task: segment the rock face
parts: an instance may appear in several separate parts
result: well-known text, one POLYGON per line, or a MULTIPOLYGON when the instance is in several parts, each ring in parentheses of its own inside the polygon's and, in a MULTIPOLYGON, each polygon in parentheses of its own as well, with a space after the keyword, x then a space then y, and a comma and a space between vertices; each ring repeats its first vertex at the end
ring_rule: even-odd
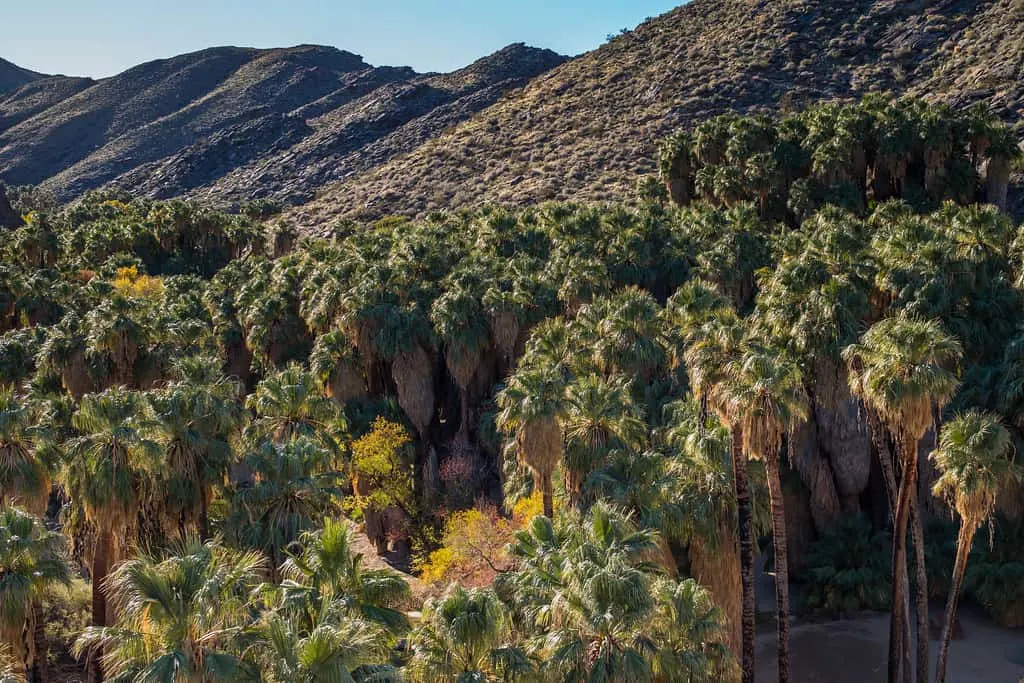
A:
POLYGON ((410 153, 325 190, 316 201, 292 214, 295 225, 316 231, 339 216, 372 217, 398 213, 413 214, 483 202, 526 203, 547 200, 602 200, 631 195, 639 173, 654 172, 655 144, 662 136, 725 110, 758 111, 796 107, 825 98, 852 97, 877 90, 944 99, 960 106, 986 100, 1006 121, 1020 121, 1024 101, 1024 5, 1018 0, 695 0, 650 21, 593 51, 533 80, 526 88, 410 153))
POLYGON ((96 81, 59 77, 10 78, 8 89, 0 69, 0 177, 12 184, 41 184, 63 201, 111 183, 137 193, 159 198, 195 194, 232 204, 266 196, 293 202, 311 198, 319 186, 373 167, 424 142, 489 105, 533 77, 566 60, 553 52, 514 45, 453 74, 418 74, 409 68, 373 67, 354 54, 327 47, 309 46, 271 50, 216 48, 140 65, 112 78, 96 81))

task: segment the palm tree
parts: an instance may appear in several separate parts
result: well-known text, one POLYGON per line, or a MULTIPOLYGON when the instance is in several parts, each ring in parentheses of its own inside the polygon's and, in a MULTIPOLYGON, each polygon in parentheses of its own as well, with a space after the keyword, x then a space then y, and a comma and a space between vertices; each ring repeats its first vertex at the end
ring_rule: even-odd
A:
POLYGON ((778 351, 754 344, 749 346, 742 357, 730 361, 726 369, 726 380, 715 387, 713 394, 715 402, 723 406, 732 424, 740 424, 744 440, 744 450, 752 456, 765 462, 768 476, 776 575, 778 646, 778 681, 789 681, 789 585, 784 501, 780 473, 780 453, 784 437, 808 416, 808 399, 802 381, 801 373, 796 363, 778 351))
POLYGON ((66 445, 66 459, 61 477, 71 500, 84 511, 85 519, 95 525, 94 552, 91 565, 93 624, 97 626, 109 625, 111 616, 102 587, 110 568, 132 541, 140 509, 152 495, 155 475, 159 467, 159 447, 144 436, 147 431, 145 402, 142 395, 119 388, 85 396, 72 418, 73 426, 81 435, 70 440, 66 445))
POLYGON ((268 439, 280 445, 299 437, 312 439, 334 454, 340 453, 339 440, 346 426, 344 416, 339 406, 324 395, 314 375, 306 371, 299 364, 291 363, 282 370, 267 377, 258 384, 256 391, 247 398, 245 406, 256 412, 257 418, 245 429, 245 437, 250 443, 257 444, 268 439))
POLYGON ((710 683, 732 679, 735 675, 736 663, 728 647, 724 642, 727 638, 724 615, 714 603, 710 594, 692 578, 681 582, 659 581, 653 586, 657 640, 657 650, 651 665, 654 683, 710 683))
POLYGON ((434 302, 431 311, 431 318, 439 337, 445 346, 444 355, 447 367, 459 388, 460 396, 460 416, 459 437, 465 440, 469 435, 470 409, 470 385, 483 359, 484 353, 489 343, 489 329, 487 315, 479 299, 470 292, 463 289, 454 289, 445 293, 434 302))
POLYGON ((755 651, 754 541, 752 497, 742 421, 718 400, 722 395, 715 389, 728 381, 727 367, 740 355, 744 329, 733 308, 717 308, 710 319, 698 328, 685 334, 692 342, 687 346, 684 356, 694 394, 702 404, 710 403, 721 421, 730 430, 732 468, 737 512, 742 591, 742 653, 741 658, 743 683, 753 683, 756 664, 755 651))
POLYGON ((555 368, 542 367, 537 368, 523 368, 514 374, 507 385, 497 396, 497 403, 500 410, 497 417, 497 424, 500 429, 514 437, 515 451, 519 459, 533 474, 535 487, 542 492, 544 515, 553 518, 553 496, 551 479, 563 453, 563 441, 559 418, 564 408, 565 398, 565 379, 555 368))
POLYGON ((283 602, 287 606, 294 606, 309 616, 318 613, 327 603, 336 602, 345 614, 376 624, 393 633, 399 633, 408 628, 408 619, 397 607, 409 596, 409 585, 394 571, 367 569, 362 562, 363 556, 353 551, 348 524, 327 518, 322 529, 306 532, 300 538, 301 551, 290 556, 281 567, 283 602))
POLYGON ((449 683, 476 681, 491 683, 520 680, 533 669, 527 657, 520 649, 509 644, 510 631, 507 610, 493 590, 484 588, 467 590, 454 583, 442 597, 428 601, 424 607, 421 625, 414 630, 411 637, 412 654, 409 665, 410 672, 419 679, 449 683))
MULTIPOLYGON (((185 381, 174 382, 149 396, 153 412, 153 440, 160 445, 164 455, 164 466, 160 474, 161 484, 158 489, 164 497, 159 506, 170 524, 183 536, 191 526, 205 541, 209 536, 209 509, 213 487, 223 483, 233 456, 230 440, 242 420, 241 403, 230 394, 238 388, 219 384, 219 379, 213 385, 206 385, 185 381)), ((218 361, 210 360, 209 367, 219 372, 218 361)))
POLYGON ((42 456, 42 445, 39 438, 40 426, 35 423, 29 407, 16 396, 11 388, 0 388, 0 507, 15 501, 34 514, 43 514, 47 506, 51 489, 49 469, 42 456))
POLYGON ((71 571, 67 561, 65 539, 60 534, 47 531, 41 520, 17 508, 3 506, 0 510, 0 639, 10 649, 13 656, 13 672, 19 681, 35 669, 36 674, 31 680, 47 680, 46 657, 42 635, 43 622, 38 612, 43 593, 48 587, 60 584, 71 585, 71 571))
POLYGON ((86 348, 87 339, 81 320, 77 314, 69 313, 55 326, 47 330, 47 335, 37 357, 37 364, 41 371, 50 371, 60 375, 63 387, 76 401, 99 385, 95 378, 102 373, 96 371, 103 361, 86 348))
POLYGON ((1007 193, 1010 175, 1013 161, 1019 158, 1022 154, 1015 136, 1009 128, 1001 124, 992 127, 988 135, 988 145, 984 154, 988 160, 986 175, 986 201, 1005 211, 1007 207, 1007 193))
MULTIPOLYGON (((553 678, 560 680, 611 680, 650 681, 653 632, 651 620, 654 607, 652 588, 653 566, 645 561, 657 548, 654 531, 637 529, 630 520, 605 503, 598 502, 584 518, 578 515, 567 516, 555 524, 545 517, 536 517, 527 529, 518 533, 509 553, 520 561, 519 572, 503 580, 514 585, 518 610, 524 623, 542 627, 532 640, 530 650, 536 652, 553 678)), ((500 591, 510 587, 499 584, 500 591)))
POLYGON ((642 413, 630 394, 628 377, 619 376, 609 379, 591 375, 580 379, 569 386, 565 414, 562 420, 564 435, 564 463, 566 475, 566 483, 571 503, 582 505, 582 489, 585 478, 601 465, 610 452, 616 449, 638 449, 647 435, 642 413))
POLYGON ((340 617, 327 609, 314 614, 315 620, 311 629, 305 619, 291 618, 278 611, 268 611, 257 624, 249 628, 243 637, 247 645, 243 651, 246 674, 241 680, 265 683, 329 683, 335 681, 351 681, 355 683, 383 683, 400 679, 394 667, 380 664, 388 659, 393 646, 383 629, 377 624, 356 618, 340 617))
POLYGON ((87 344, 90 349, 109 358, 112 371, 109 378, 109 385, 135 386, 138 378, 136 364, 151 335, 144 322, 140 303, 116 292, 86 316, 86 326, 88 330, 87 344))
POLYGON ((688 205, 693 198, 693 181, 692 177, 693 163, 692 149, 693 141, 691 137, 685 133, 679 132, 665 139, 662 143, 659 150, 659 168, 662 179, 672 201, 678 205, 688 205))
POLYGON ((661 332, 660 310, 654 298, 646 291, 631 287, 602 300, 607 309, 605 317, 598 323, 595 344, 595 355, 604 374, 619 373, 637 377, 643 381, 649 380, 654 371, 664 363, 664 351, 658 343, 658 338, 661 332))
POLYGON ((100 652, 107 680, 141 680, 195 683, 210 683, 237 679, 242 670, 242 661, 233 651, 233 640, 248 621, 250 593, 258 585, 260 573, 265 570, 265 559, 258 552, 239 552, 211 542, 204 545, 193 537, 183 540, 166 558, 144 555, 124 562, 109 576, 104 589, 118 616, 113 627, 88 627, 74 644, 76 654, 100 652))
MULTIPOLYGON (((903 585, 902 568, 906 566, 906 537, 911 508, 917 506, 918 443, 933 422, 933 410, 948 403, 958 387, 957 377, 949 368, 959 362, 963 352, 959 342, 947 334, 939 322, 919 319, 902 313, 876 323, 865 333, 860 341, 844 350, 843 355, 850 369, 849 381, 854 394, 860 396, 878 415, 898 441, 903 474, 899 487, 893 525, 893 558, 892 605, 888 677, 889 683, 896 683, 899 677, 900 652, 898 646, 903 618, 903 585)), ((928 660, 927 581, 918 586, 918 680, 927 680, 928 660)))
POLYGON ((367 396, 366 380, 363 374, 363 364, 358 352, 342 330, 333 330, 318 337, 309 358, 310 369, 323 386, 327 396, 343 406, 350 400, 367 396))
POLYGON ((288 546, 299 539, 303 532, 313 529, 323 519, 339 512, 341 473, 333 469, 334 455, 309 438, 300 437, 281 445, 265 443, 246 457, 245 462, 254 474, 254 481, 241 483, 228 491, 231 513, 224 523, 227 538, 245 547, 258 548, 271 558, 271 574, 276 575, 288 546))
POLYGON ((974 410, 957 416, 944 424, 938 448, 930 455, 941 473, 933 488, 933 493, 947 501, 958 513, 960 521, 956 556, 947 604, 936 669, 935 683, 945 683, 949 645, 959 597, 975 532, 993 513, 1000 488, 1012 477, 1019 478, 1020 473, 1012 461, 1012 437, 995 414, 974 410))
POLYGON ((665 428, 660 436, 671 450, 672 455, 666 464, 666 473, 674 485, 671 489, 673 499, 682 511, 681 520, 688 543, 691 576, 709 589, 716 605, 724 611, 728 624, 726 641, 738 657, 742 651, 743 637, 743 596, 735 501, 735 489, 731 474, 730 432, 716 419, 701 424, 700 409, 691 402, 673 402, 665 407, 665 428))

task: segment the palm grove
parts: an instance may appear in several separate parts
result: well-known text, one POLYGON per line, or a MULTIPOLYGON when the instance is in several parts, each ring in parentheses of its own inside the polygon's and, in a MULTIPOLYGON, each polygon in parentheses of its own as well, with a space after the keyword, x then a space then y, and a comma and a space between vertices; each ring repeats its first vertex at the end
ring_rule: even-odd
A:
POLYGON ((763 544, 777 582, 778 679, 788 680, 789 585, 799 580, 806 610, 890 610, 889 680, 929 680, 928 599, 948 598, 936 680, 943 680, 958 599, 964 594, 1009 626, 1024 624, 1021 500, 1011 446, 1024 428, 1024 239, 1002 209, 1019 151, 1014 136, 986 112, 869 97, 858 104, 824 104, 784 118, 723 115, 662 143, 662 179, 641 178, 636 202, 604 206, 548 205, 515 211, 498 208, 335 226, 325 237, 303 237, 266 219, 273 207, 256 204, 233 216, 188 203, 147 201, 102 191, 55 212, 28 189, 13 193, 24 219, 8 231, 0 279, 0 596, 4 658, 13 680, 48 680, 49 663, 78 656, 96 681, 552 680, 688 681, 754 679, 754 555, 763 544), (45 611, 82 577, 91 585, 90 625, 68 641, 47 632, 45 611), (354 523, 382 554, 413 562, 433 584, 421 614, 402 575, 371 567, 355 547, 354 523), (485 548, 467 542, 471 519, 500 542, 485 548), (973 543, 977 529, 991 519, 992 543, 973 543))

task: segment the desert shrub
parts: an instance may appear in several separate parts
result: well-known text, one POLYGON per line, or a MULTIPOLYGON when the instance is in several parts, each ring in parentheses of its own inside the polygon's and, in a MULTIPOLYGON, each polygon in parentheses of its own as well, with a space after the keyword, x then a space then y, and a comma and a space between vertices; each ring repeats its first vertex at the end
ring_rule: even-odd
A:
POLYGON ((886 609, 890 596, 891 540, 887 533, 873 532, 870 522, 862 516, 845 518, 809 546, 807 558, 805 601, 809 608, 836 614, 846 614, 864 610, 886 609))
POLYGON ((91 587, 83 580, 75 580, 69 588, 59 586, 48 589, 43 598, 41 609, 42 617, 45 624, 44 630, 47 650, 47 657, 52 666, 66 664, 73 659, 71 652, 73 643, 91 622, 91 587))

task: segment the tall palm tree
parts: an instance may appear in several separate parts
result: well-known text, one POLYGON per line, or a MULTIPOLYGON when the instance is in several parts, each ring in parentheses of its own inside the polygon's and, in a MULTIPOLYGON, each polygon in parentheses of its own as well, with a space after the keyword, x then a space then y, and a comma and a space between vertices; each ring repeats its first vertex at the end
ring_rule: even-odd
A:
POLYGON ((165 467, 160 472, 161 511, 172 527, 182 536, 191 528, 204 540, 209 537, 209 509, 213 487, 223 483, 233 456, 230 440, 241 422, 241 404, 235 399, 218 397, 215 389, 187 382, 175 382, 150 395, 154 425, 152 436, 162 449, 165 467))
POLYGON ((318 611, 311 629, 305 620, 272 610, 265 613, 258 623, 248 629, 244 636, 246 644, 243 653, 244 674, 239 680, 263 683, 329 683, 335 681, 350 681, 354 683, 383 683, 400 679, 395 668, 381 663, 387 661, 394 645, 379 625, 356 618, 340 616, 328 610, 318 611))
POLYGON ((246 399, 246 406, 256 412, 256 419, 245 429, 245 436, 249 443, 258 444, 265 439, 280 445, 299 437, 312 439, 333 453, 340 453, 340 439, 346 427, 344 416, 339 406, 324 395, 315 376, 293 362, 278 372, 270 375, 260 382, 255 392, 246 399))
POLYGON ((489 683, 522 680, 533 668, 522 651, 509 644, 510 632, 506 609, 493 590, 485 588, 467 590, 454 583, 442 597, 428 601, 424 608, 421 624, 413 632, 411 638, 412 655, 409 664, 410 671, 417 679, 453 683, 476 681, 489 683))
POLYGON ((100 652, 107 680, 145 680, 172 683, 210 683, 237 679, 242 670, 242 663, 234 650, 233 640, 248 621, 250 593, 258 585, 260 573, 265 569, 265 558, 257 552, 238 552, 213 543, 202 544, 195 537, 182 541, 166 558, 143 555, 127 561, 116 568, 105 584, 105 592, 118 613, 114 626, 87 628, 75 643, 75 654, 100 652))
POLYGON ((46 657, 41 636, 43 624, 39 611, 41 594, 50 586, 71 584, 71 571, 67 561, 65 539, 59 534, 48 531, 40 519, 14 507, 1 507, 0 512, 0 639, 11 650, 14 675, 21 681, 34 670, 36 674, 31 680, 47 680, 46 657))
POLYGON ((716 394, 716 388, 728 381, 727 367, 740 355, 743 338, 743 326, 732 308, 719 308, 708 321, 686 335, 693 341, 687 345, 684 356, 693 392, 702 403, 711 405, 730 432, 732 469, 737 511, 742 593, 742 637, 741 660, 743 683, 753 683, 755 672, 755 615, 753 505, 742 421, 736 419, 736 414, 728 410, 728 406, 715 399, 725 394, 716 394))
POLYGON ((95 525, 94 552, 90 569, 92 582, 92 621, 95 626, 109 625, 111 616, 102 587, 110 568, 132 541, 139 510, 152 495, 155 474, 159 466, 159 447, 145 436, 148 429, 145 401, 141 395, 118 388, 85 396, 72 418, 73 426, 81 435, 70 440, 66 445, 66 459, 61 477, 72 502, 83 510, 85 519, 95 525))
POLYGON ((765 462, 768 476, 776 576, 778 680, 783 683, 789 681, 789 585, 786 528, 784 502, 780 473, 781 447, 785 436, 808 416, 808 400, 798 365, 779 351, 753 344, 746 349, 742 357, 730 361, 726 369, 726 380, 715 387, 713 394, 715 402, 723 406, 732 423, 741 425, 745 452, 765 462))
POLYGON ((566 484, 571 502, 578 505, 583 503, 582 494, 583 482, 588 475, 600 466, 611 451, 617 449, 638 449, 646 436, 646 427, 641 409, 634 402, 629 389, 629 378, 621 376, 608 379, 592 375, 580 379, 569 386, 565 414, 562 420, 565 444, 564 457, 566 484))
POLYGON ((246 456, 245 462, 254 474, 254 481, 240 483, 228 491, 231 513, 224 523, 225 535, 235 543, 264 551, 271 559, 271 574, 276 576, 288 546, 299 539, 302 533, 312 529, 325 518, 339 513, 341 473, 333 469, 334 455, 309 438, 300 437, 281 445, 266 442, 246 456))
POLYGON ((454 289, 445 293, 434 302, 431 311, 431 318, 439 337, 444 344, 444 356, 447 367, 459 388, 460 396, 460 419, 459 434, 462 439, 468 439, 470 416, 470 385, 483 359, 484 353, 489 343, 489 328, 487 315, 478 297, 463 289, 454 289))
POLYGON ((1012 477, 1019 478, 1021 474, 1012 461, 1012 437, 995 414, 974 410, 957 416, 944 424, 938 448, 930 455, 941 473, 933 488, 933 493, 947 501, 960 517, 960 527, 957 540, 957 549, 936 668, 935 683, 945 683, 950 639, 959 597, 975 532, 993 513, 1000 488, 1012 477))
MULTIPOLYGON (((902 314, 879 321, 865 333, 860 341, 844 350, 843 355, 850 369, 849 379, 852 391, 874 409, 898 441, 903 474, 899 487, 893 525, 893 570, 888 683, 895 683, 899 678, 900 655, 898 646, 903 618, 903 583, 901 570, 906 564, 906 537, 911 508, 917 506, 918 443, 933 423, 933 409, 948 404, 958 386, 957 375, 950 369, 961 360, 963 352, 959 341, 948 335, 937 321, 925 320, 902 314)), ((918 680, 927 679, 928 659, 927 585, 918 585, 918 680)))
POLYGON ((347 614, 377 624, 393 633, 399 633, 408 627, 408 618, 396 608, 409 596, 409 585, 394 571, 367 569, 362 562, 362 555, 353 551, 348 524, 327 518, 322 529, 307 532, 300 537, 301 552, 293 553, 281 567, 283 600, 285 605, 296 607, 308 615, 315 614, 329 602, 337 602, 347 614))
POLYGON ((43 514, 46 509, 51 488, 49 468, 42 457, 42 445, 39 438, 41 426, 35 423, 28 405, 15 396, 12 388, 0 388, 0 506, 9 504, 14 501, 33 514, 43 514))
POLYGON ((537 368, 524 368, 514 374, 507 385, 497 396, 497 403, 500 410, 497 417, 497 424, 500 429, 514 437, 515 451, 521 462, 533 473, 535 485, 542 493, 544 515, 553 518, 553 495, 551 479, 563 453, 563 441, 559 418, 564 408, 565 398, 565 379, 555 368, 542 367, 537 368))

